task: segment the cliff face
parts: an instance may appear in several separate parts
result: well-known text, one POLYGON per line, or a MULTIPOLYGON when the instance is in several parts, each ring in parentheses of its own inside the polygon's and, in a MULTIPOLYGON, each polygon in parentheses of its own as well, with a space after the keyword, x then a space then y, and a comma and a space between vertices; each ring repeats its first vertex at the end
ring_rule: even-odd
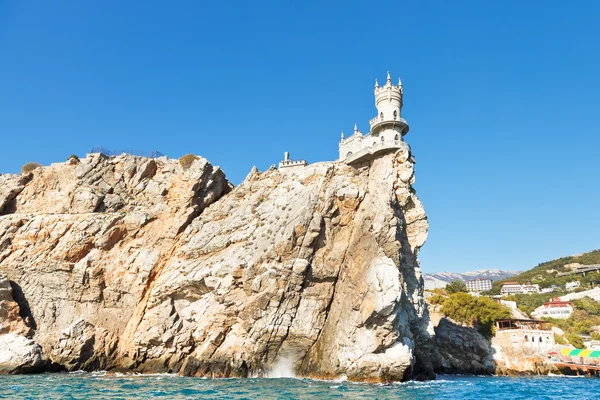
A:
POLYGON ((374 160, 370 166, 358 169, 337 163, 320 163, 287 171, 252 171, 243 183, 233 190, 222 172, 201 158, 185 171, 176 160, 90 156, 78 163, 59 164, 37 170, 30 176, 0 176, 0 270, 10 280, 20 312, 0 316, 15 326, 26 323, 25 330, 14 334, 31 337, 53 364, 69 370, 122 369, 145 372, 172 372, 201 376, 252 376, 275 375, 284 368, 302 376, 330 378, 342 376, 363 381, 399 380, 417 376, 432 377, 431 347, 421 274, 416 257, 427 236, 427 217, 412 188, 414 162, 408 148, 374 160))

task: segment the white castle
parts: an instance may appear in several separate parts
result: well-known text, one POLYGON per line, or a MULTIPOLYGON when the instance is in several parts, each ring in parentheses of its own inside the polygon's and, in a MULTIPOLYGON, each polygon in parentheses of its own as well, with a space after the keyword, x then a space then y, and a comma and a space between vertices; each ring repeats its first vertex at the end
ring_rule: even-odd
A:
MULTIPOLYGON (((370 132, 364 135, 355 125, 353 134, 346 138, 342 132, 339 148, 339 160, 349 165, 360 166, 368 163, 377 156, 402 148, 408 148, 408 144, 403 141, 403 136, 409 132, 409 124, 400 116, 403 104, 403 89, 401 80, 398 81, 398 85, 393 85, 389 71, 388 71, 385 85, 380 87, 376 78, 374 91, 375 97, 375 105, 377 109, 377 116, 369 121, 370 127, 370 132)), ((289 153, 285 152, 285 160, 279 163, 279 169, 307 165, 306 161, 293 161, 289 159, 289 153)))

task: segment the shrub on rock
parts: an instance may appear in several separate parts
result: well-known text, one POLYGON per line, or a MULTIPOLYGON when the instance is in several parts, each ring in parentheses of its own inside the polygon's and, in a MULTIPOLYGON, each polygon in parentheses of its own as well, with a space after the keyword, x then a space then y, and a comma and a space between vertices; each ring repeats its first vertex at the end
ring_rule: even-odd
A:
POLYGON ((80 162, 80 160, 78 156, 74 154, 71 154, 67 160, 67 163, 71 165, 79 164, 80 162))
POLYGON ((181 167, 185 170, 189 169, 194 162, 196 160, 200 158, 193 154, 188 154, 183 156, 179 159, 179 160, 181 167))
POLYGON ((34 170, 42 166, 42 165, 36 162, 30 162, 23 165, 22 170, 21 169, 22 174, 28 174, 32 172, 34 170))

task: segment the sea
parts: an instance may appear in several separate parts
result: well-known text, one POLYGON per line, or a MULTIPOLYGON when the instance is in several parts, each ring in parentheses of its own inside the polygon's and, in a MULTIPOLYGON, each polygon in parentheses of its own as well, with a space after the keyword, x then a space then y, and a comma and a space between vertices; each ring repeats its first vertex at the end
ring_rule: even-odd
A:
POLYGON ((507 400, 530 399, 575 399, 579 400, 600 399, 600 379, 583 377, 508 377, 440 376, 434 381, 381 384, 368 384, 343 381, 324 381, 308 379, 281 378, 265 379, 209 379, 185 377, 174 375, 119 375, 100 373, 61 373, 33 375, 0 376, 0 399, 149 399, 230 399, 234 400, 251 399, 467 399, 502 399, 507 400))

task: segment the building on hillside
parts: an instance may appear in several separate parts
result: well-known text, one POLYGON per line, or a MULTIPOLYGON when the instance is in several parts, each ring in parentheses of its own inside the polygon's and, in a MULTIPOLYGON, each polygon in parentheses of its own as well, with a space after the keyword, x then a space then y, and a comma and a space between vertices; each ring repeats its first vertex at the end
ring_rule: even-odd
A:
POLYGON ((522 285, 516 282, 507 282, 502 285, 501 290, 501 294, 517 294, 522 293, 522 285))
POLYGON ((549 317, 559 319, 565 319, 569 317, 572 313, 574 309, 573 303, 566 301, 562 301, 558 298, 555 298, 550 301, 545 303, 541 306, 537 308, 532 312, 532 316, 539 318, 549 317))
POLYGON ((581 283, 577 281, 573 281, 565 284, 565 288, 567 291, 571 291, 576 289, 580 287, 581 285, 581 283))
POLYGON ((517 282, 507 282, 501 286, 501 294, 505 295, 512 294, 524 294, 539 293, 539 284, 520 284, 517 282))
POLYGON ((538 284, 524 284, 526 285, 522 285, 523 294, 524 293, 528 294, 533 293, 539 293, 540 289, 538 284))
POLYGON ((492 282, 491 279, 487 279, 479 278, 478 279, 468 280, 465 283, 468 291, 471 292, 478 292, 487 291, 491 290, 492 286, 492 282))

